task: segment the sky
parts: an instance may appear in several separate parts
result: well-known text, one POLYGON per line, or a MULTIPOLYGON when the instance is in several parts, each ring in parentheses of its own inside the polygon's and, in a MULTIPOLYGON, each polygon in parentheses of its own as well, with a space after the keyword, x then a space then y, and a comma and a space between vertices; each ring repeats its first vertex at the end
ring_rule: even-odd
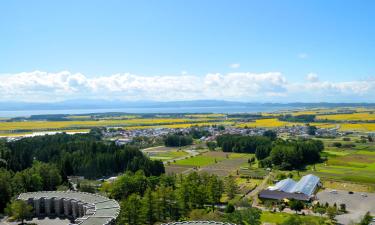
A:
POLYGON ((375 1, 333 0, 329 1, 321 0, 261 0, 257 1, 243 0, 136 0, 132 1, 98 0, 33 1, 25 0, 0 0, 0 101, 54 102, 75 99, 144 100, 165 101, 207 99, 260 102, 375 102, 375 1))

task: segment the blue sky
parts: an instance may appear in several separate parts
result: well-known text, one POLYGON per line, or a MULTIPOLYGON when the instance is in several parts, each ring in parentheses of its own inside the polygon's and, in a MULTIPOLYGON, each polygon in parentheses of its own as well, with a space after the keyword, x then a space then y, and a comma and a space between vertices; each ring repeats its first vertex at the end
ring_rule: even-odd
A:
POLYGON ((375 1, 351 1, 347 0, 327 1, 319 0, 293 1, 238 1, 210 0, 168 1, 164 0, 152 1, 44 1, 0 1, 0 83, 0 100, 18 99, 29 100, 21 93, 28 92, 30 96, 48 101, 87 97, 104 97, 94 92, 105 93, 106 98, 169 100, 178 100, 207 98, 249 101, 263 99, 267 101, 292 101, 297 100, 318 101, 374 101, 375 51, 375 1), (185 85, 176 81, 185 76, 188 83, 194 81, 208 83, 207 92, 216 92, 222 88, 234 89, 229 93, 196 93, 189 96, 189 92, 198 91, 188 87, 180 87, 187 92, 176 95, 172 87, 160 87, 163 93, 158 95, 158 84, 171 76, 176 85, 185 85), (219 74, 219 82, 228 82, 230 86, 220 86, 212 83, 212 74, 219 74), (110 83, 115 79, 122 81, 107 87, 98 87, 98 80, 110 83), (138 85, 143 82, 151 82, 156 93, 146 93, 150 84, 144 88, 138 85), (260 79, 259 86, 235 86, 242 82, 258 83, 260 79), (277 84, 266 84, 267 79, 280 79, 277 84), (313 94, 315 88, 322 91, 313 94), (245 92, 237 94, 235 89, 245 92), (269 73, 278 74, 265 77, 269 73), (118 73, 121 78, 113 77, 118 73), (246 92, 258 92, 251 95, 246 92))

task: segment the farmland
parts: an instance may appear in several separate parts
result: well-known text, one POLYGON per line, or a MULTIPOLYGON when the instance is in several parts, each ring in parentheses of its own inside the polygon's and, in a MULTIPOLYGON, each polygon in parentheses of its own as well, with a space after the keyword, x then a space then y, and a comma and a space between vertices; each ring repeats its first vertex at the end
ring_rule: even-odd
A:
POLYGON ((357 190, 375 191, 375 143, 358 143, 354 141, 356 137, 351 137, 351 141, 343 141, 342 139, 324 140, 326 147, 324 154, 326 155, 327 159, 324 163, 318 164, 313 167, 309 167, 307 173, 313 173, 321 177, 325 182, 328 187, 340 189, 344 188, 348 189, 353 188, 357 190), (337 142, 342 143, 344 147, 332 147, 331 144, 337 142), (349 146, 351 145, 354 147, 346 147, 345 144, 349 146))
POLYGON ((374 121, 375 119, 375 114, 373 113, 354 113, 352 114, 343 114, 327 115, 323 115, 317 116, 317 119, 320 120, 326 120, 345 121, 374 121))

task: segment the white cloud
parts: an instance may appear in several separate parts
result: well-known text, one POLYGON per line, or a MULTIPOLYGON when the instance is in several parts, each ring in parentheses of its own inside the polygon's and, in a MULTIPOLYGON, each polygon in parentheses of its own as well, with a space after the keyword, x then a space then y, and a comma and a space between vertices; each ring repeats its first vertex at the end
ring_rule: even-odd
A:
POLYGON ((65 71, 54 73, 35 71, 15 74, 8 74, 0 75, 0 101, 56 101, 80 98, 99 98, 129 100, 153 100, 162 101, 208 99, 219 99, 263 102, 264 101, 333 101, 341 99, 349 101, 374 101, 375 91, 375 78, 359 81, 334 82, 320 81, 317 75, 312 73, 307 75, 307 82, 300 83, 288 82, 286 77, 279 72, 255 73, 238 72, 225 74, 217 73, 211 73, 204 76, 196 76, 185 74, 165 76, 147 76, 125 73, 103 76, 89 77, 84 74, 65 71))
POLYGON ((319 78, 317 74, 313 73, 309 73, 306 77, 307 81, 312 82, 318 82, 319 80, 319 78))
POLYGON ((238 63, 232 63, 234 64, 230 64, 229 67, 233 69, 236 69, 240 68, 240 64, 238 63))
POLYGON ((303 59, 305 59, 309 57, 307 53, 299 53, 298 56, 298 58, 303 59))

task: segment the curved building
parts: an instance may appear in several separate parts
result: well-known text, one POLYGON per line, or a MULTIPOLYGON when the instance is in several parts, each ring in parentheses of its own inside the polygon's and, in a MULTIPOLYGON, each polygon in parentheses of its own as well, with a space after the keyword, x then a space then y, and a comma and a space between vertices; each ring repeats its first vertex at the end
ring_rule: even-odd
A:
POLYGON ((49 216, 65 217, 74 220, 75 224, 86 225, 106 225, 113 224, 120 211, 120 207, 117 201, 105 197, 100 195, 82 192, 65 191, 46 191, 44 192, 33 192, 23 193, 18 196, 18 199, 24 201, 33 206, 35 217, 51 217, 49 216))

